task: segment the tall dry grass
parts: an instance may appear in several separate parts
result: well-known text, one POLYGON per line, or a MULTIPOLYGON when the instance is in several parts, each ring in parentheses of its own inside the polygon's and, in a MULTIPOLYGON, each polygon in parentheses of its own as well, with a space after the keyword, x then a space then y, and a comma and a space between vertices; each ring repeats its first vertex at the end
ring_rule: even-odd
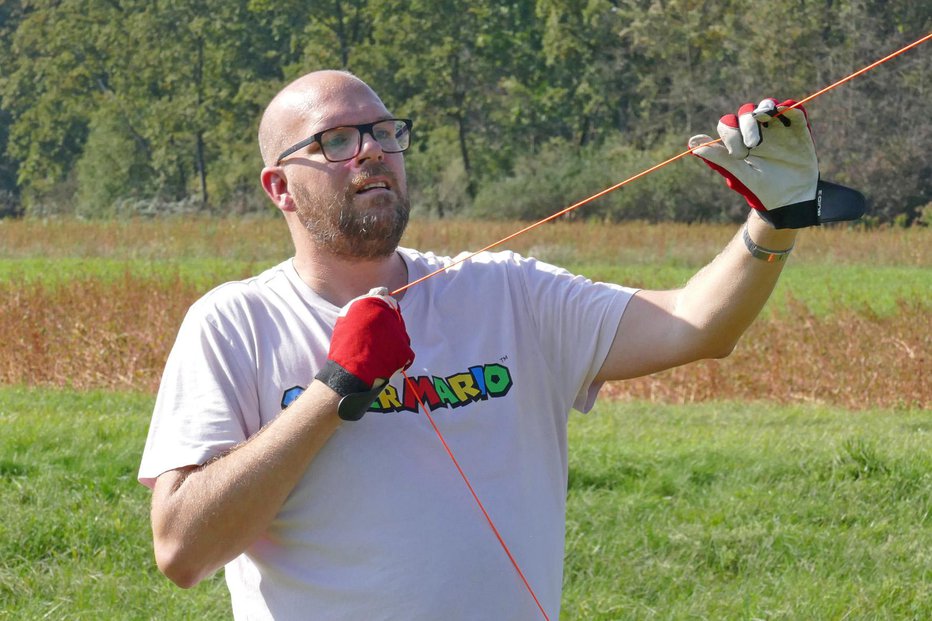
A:
POLYGON ((13 281, 0 284, 0 384, 70 387, 78 389, 104 388, 108 389, 154 391, 184 313, 201 292, 177 278, 141 278, 127 275, 110 282, 93 279, 76 280, 65 286, 50 286, 13 281))
MULTIPOLYGON (((767 400, 779 403, 822 402, 856 409, 868 407, 932 407, 932 384, 928 380, 930 341, 927 305, 903 302, 897 314, 881 317, 846 309, 820 318, 798 303, 791 311, 772 315, 755 323, 732 355, 725 360, 696 363, 645 378, 610 385, 606 394, 619 398, 643 398, 672 404, 717 399, 767 400)), ((92 279, 74 281, 66 286, 25 286, 16 282, 0 283, 0 384, 18 384, 153 391, 157 388, 162 367, 186 309, 202 292, 178 279, 134 277, 128 274, 110 283, 92 279)))
POLYGON ((12 259, 31 258, 92 258, 168 260, 203 257, 252 261, 273 257, 283 257, 293 253, 293 246, 287 228, 279 218, 239 218, 167 217, 166 218, 93 221, 64 218, 41 220, 36 219, 0 220, 0 258, 12 259))
MULTIPOLYGON (((621 398, 643 398, 676 403, 718 399, 763 399, 781 403, 817 401, 853 408, 873 406, 931 406, 932 396, 927 374, 931 338, 927 299, 901 303, 898 313, 878 317, 863 309, 839 308, 829 315, 811 313, 803 304, 793 303, 788 311, 762 317, 748 332, 733 355, 726 360, 701 362, 646 378, 610 385, 608 394, 621 398)), ((153 391, 185 310, 204 290, 177 276, 144 276, 128 273, 115 279, 78 278, 59 285, 15 278, 0 282, 0 383, 153 391)), ((70 220, 0 221, 0 260, 39 257, 101 257, 117 259, 178 259, 206 257, 246 261, 279 261, 293 252, 284 224, 277 218, 242 220, 175 219, 137 221, 85 222, 70 220)), ((509 248, 567 263, 702 265, 718 252, 737 227, 720 225, 646 224, 607 225, 583 222, 555 222, 514 241, 509 248)), ((861 231, 845 228, 807 230, 801 237, 793 261, 833 264, 931 266, 932 262, 932 231, 916 229, 861 231)), ((519 228, 517 224, 436 220, 412 223, 404 244, 445 253, 476 249, 519 228)))
POLYGON ((816 316, 802 304, 791 301, 789 311, 758 320, 747 332, 731 356, 722 360, 702 361, 643 378, 609 384, 606 394, 615 398, 644 399, 667 403, 686 403, 720 399, 763 400, 778 403, 817 403, 841 406, 853 410, 875 407, 932 408, 932 384, 928 376, 932 346, 927 307, 917 302, 902 302, 898 314, 883 317, 847 309, 822 317, 816 316))

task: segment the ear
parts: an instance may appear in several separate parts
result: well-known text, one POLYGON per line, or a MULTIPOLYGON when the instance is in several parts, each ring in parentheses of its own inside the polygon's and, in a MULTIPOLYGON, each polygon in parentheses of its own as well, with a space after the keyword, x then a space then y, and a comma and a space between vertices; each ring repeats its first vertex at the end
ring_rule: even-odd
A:
POLYGON ((281 167, 276 166, 263 168, 260 174, 260 181, 264 191, 278 209, 284 212, 291 212, 295 211, 295 207, 292 195, 289 191, 287 178, 285 176, 281 167))

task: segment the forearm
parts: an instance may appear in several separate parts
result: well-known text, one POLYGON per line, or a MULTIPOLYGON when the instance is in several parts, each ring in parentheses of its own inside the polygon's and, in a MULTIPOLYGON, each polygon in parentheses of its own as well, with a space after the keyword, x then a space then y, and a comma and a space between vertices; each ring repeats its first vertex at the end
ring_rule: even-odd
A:
MULTIPOLYGON (((730 353, 741 336, 759 314, 775 287, 785 261, 770 262, 752 256, 745 244, 740 230, 719 256, 694 276, 676 295, 674 314, 684 320, 697 337, 697 358, 721 357, 730 353)), ((795 242, 797 229, 774 229, 752 210, 747 222, 748 232, 752 241, 761 247, 773 250, 782 250, 792 247, 795 242)))
POLYGON ((246 550, 267 528, 316 455, 340 425, 336 410, 339 397, 320 382, 313 382, 306 392, 285 411, 259 433, 223 457, 197 468, 168 472, 159 477, 153 493, 152 524, 156 558, 160 568, 171 580, 184 587, 192 586, 246 550))

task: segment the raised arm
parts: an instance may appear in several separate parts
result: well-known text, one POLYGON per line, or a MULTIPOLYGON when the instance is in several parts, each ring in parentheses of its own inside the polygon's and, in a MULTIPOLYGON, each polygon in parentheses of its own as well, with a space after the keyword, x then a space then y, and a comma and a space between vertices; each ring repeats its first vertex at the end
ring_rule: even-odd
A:
MULTIPOLYGON (((683 288, 674 290, 642 290, 631 299, 619 324, 614 342, 599 375, 598 380, 630 379, 667 369, 701 359, 724 357, 731 353, 741 336, 762 309, 774 287, 785 261, 768 262, 753 257, 744 244, 742 229, 711 263, 695 274, 683 288)), ((792 247, 797 232, 789 230, 776 231, 753 212, 747 221, 747 231, 754 243, 765 248, 779 250, 792 247)))
POLYGON ((742 194, 753 209, 745 226, 713 261, 698 272, 683 288, 665 291, 647 290, 639 292, 629 303, 617 329, 616 338, 597 378, 601 380, 630 379, 705 358, 727 357, 769 298, 796 238, 797 229, 832 221, 857 219, 864 212, 864 198, 857 191, 821 181, 806 111, 789 101, 780 104, 771 98, 757 105, 745 104, 736 115, 725 115, 717 126, 723 144, 711 144, 712 139, 702 134, 689 140, 695 154, 726 178, 729 187, 742 194))

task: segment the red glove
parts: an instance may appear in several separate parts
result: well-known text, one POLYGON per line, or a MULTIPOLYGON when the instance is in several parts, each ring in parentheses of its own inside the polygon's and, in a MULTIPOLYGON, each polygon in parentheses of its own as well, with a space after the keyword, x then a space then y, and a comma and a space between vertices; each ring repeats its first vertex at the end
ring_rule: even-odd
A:
POLYGON ((341 311, 334 328, 327 362, 315 378, 324 383, 340 395, 339 416, 345 420, 359 420, 378 395, 389 378, 399 371, 408 368, 414 360, 414 354, 410 347, 410 340, 396 300, 389 295, 385 287, 374 289, 367 294, 351 300, 341 311))
POLYGON ((801 228, 834 221, 858 219, 865 211, 865 198, 855 190, 820 180, 819 168, 806 111, 802 106, 791 108, 796 102, 788 100, 778 104, 775 99, 765 99, 758 105, 748 104, 742 105, 737 114, 722 116, 717 127, 722 143, 699 147, 713 139, 705 135, 693 136, 688 143, 694 153, 725 178, 728 186, 743 195, 747 202, 776 228, 801 228))

